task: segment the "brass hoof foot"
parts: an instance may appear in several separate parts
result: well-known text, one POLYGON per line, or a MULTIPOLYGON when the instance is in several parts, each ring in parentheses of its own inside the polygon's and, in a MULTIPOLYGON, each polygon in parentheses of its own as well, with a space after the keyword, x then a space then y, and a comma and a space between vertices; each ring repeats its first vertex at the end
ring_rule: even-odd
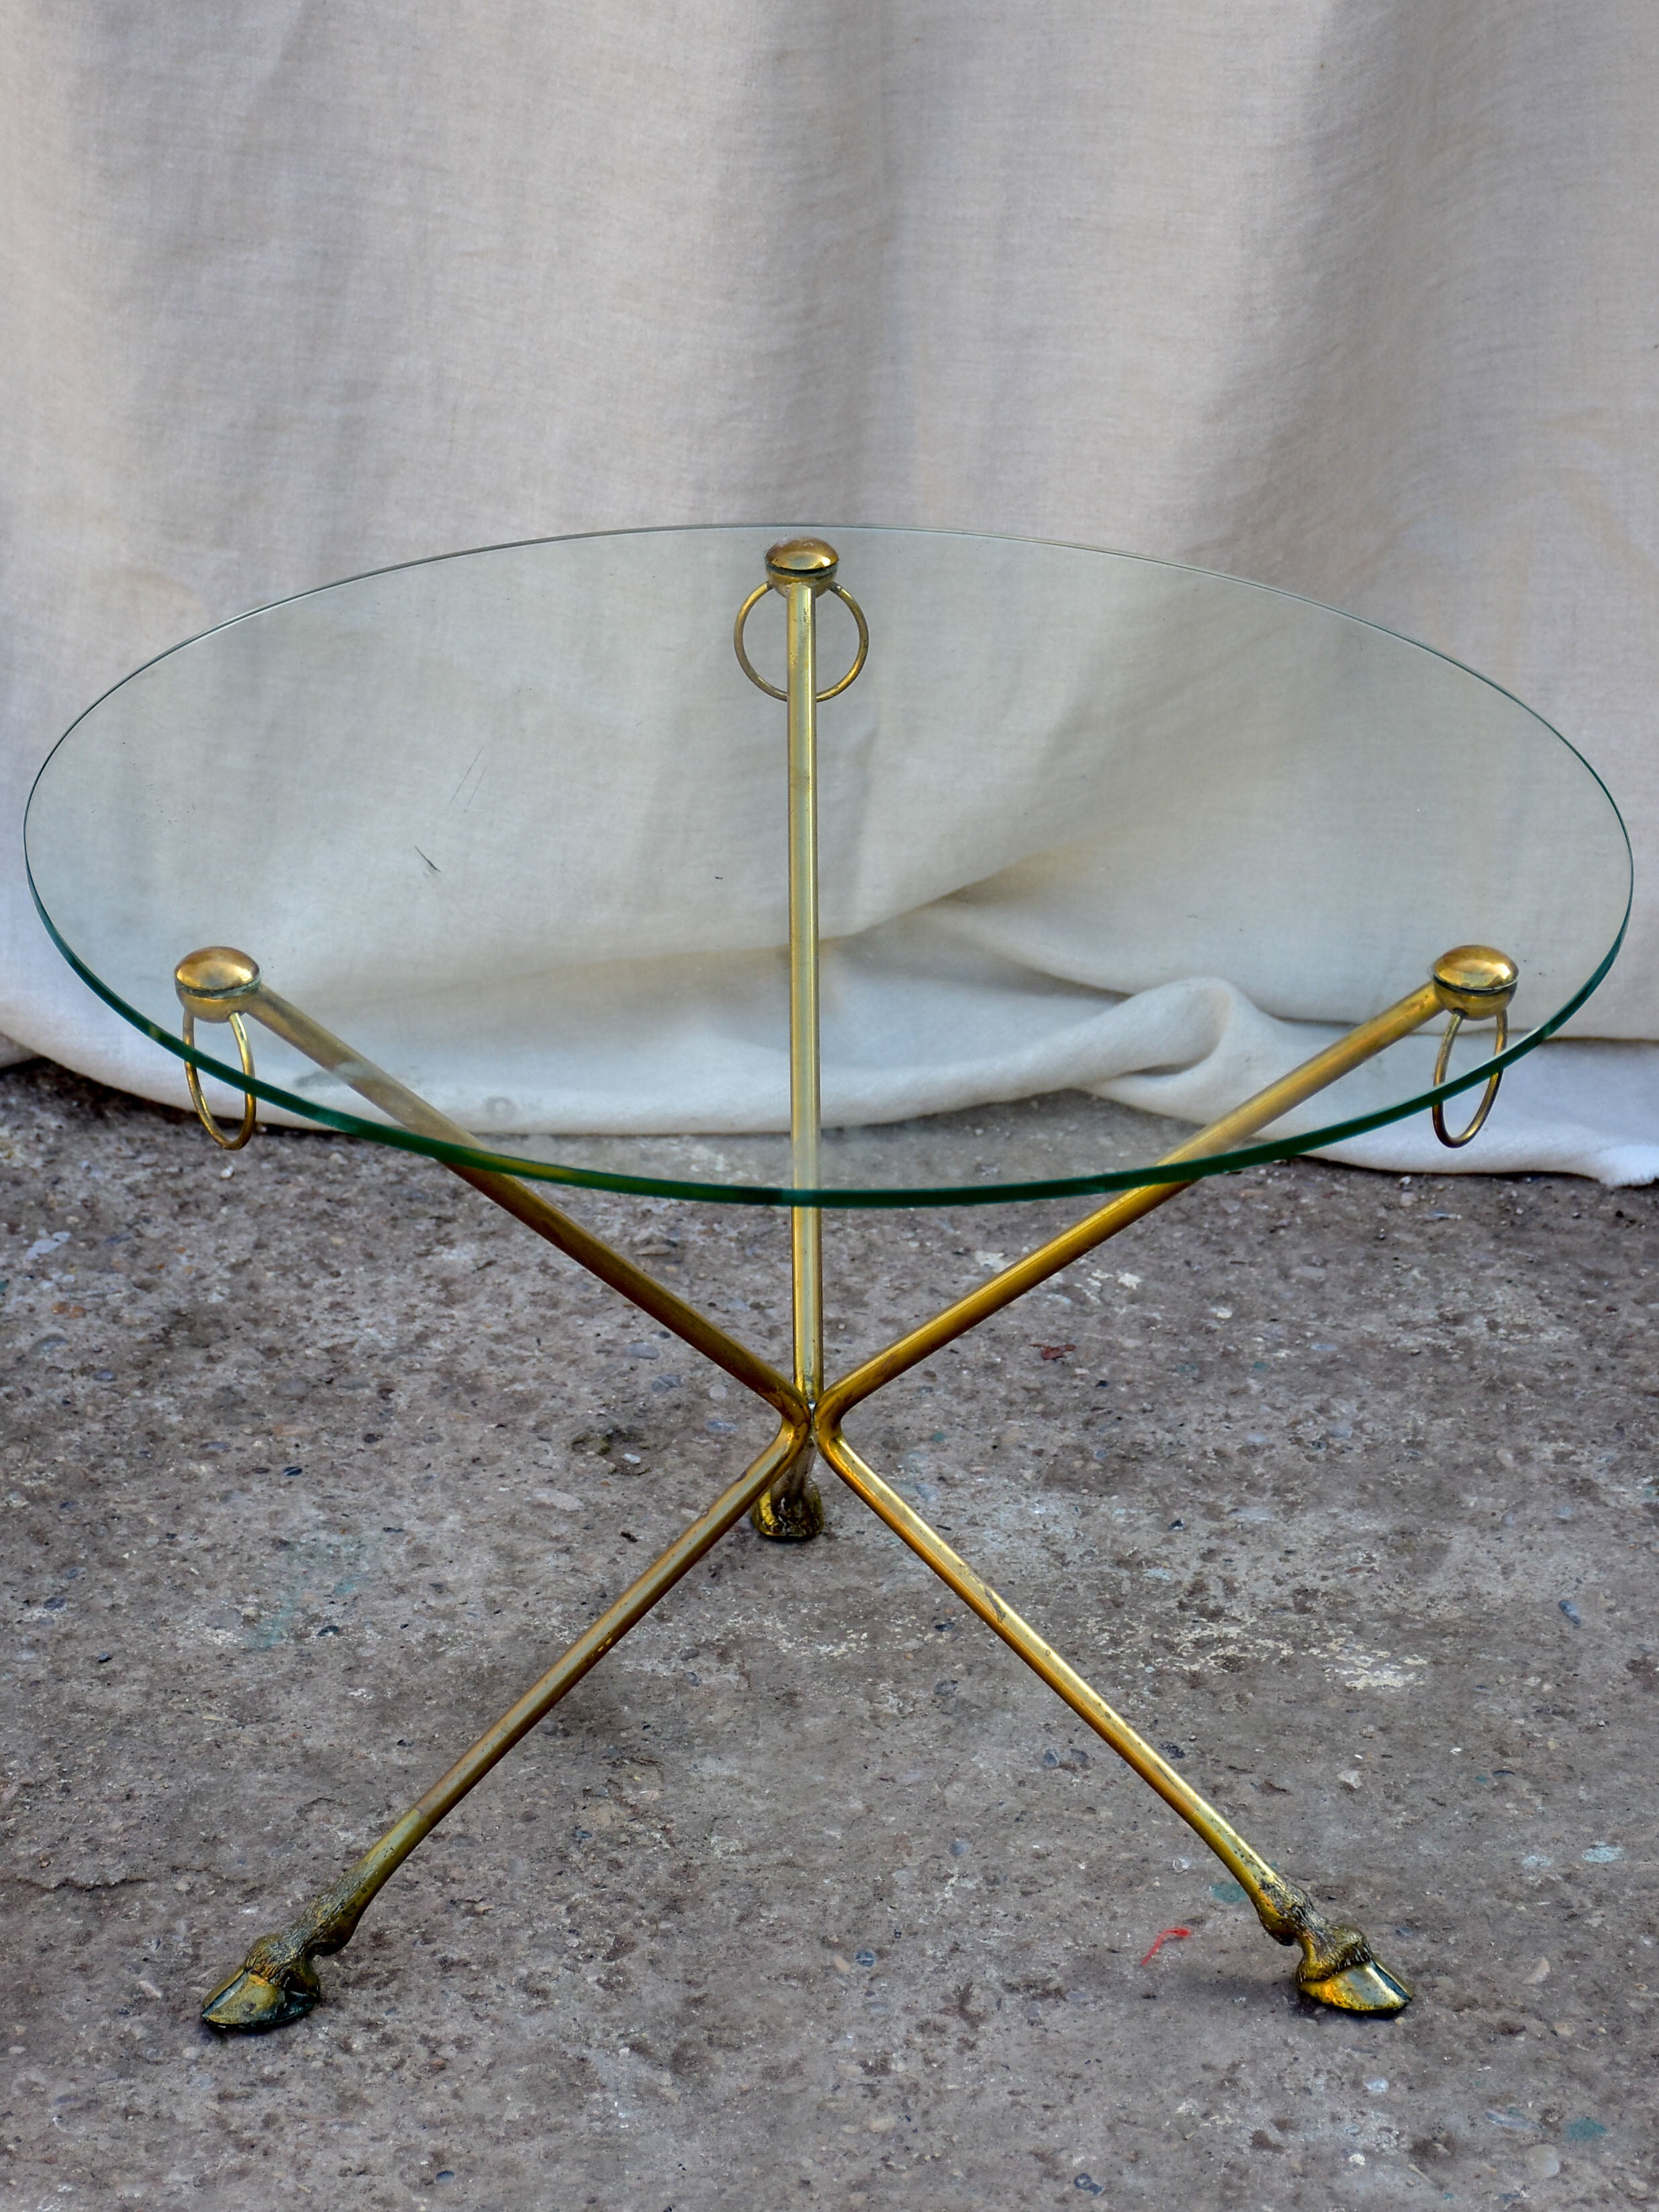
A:
POLYGON ((287 1929, 261 1936, 248 1951, 240 1967, 216 1988, 205 2002, 201 2016, 206 2024, 221 2030, 257 2032, 276 2028, 304 2016, 319 2000, 322 1988, 310 1960, 318 1951, 336 1952, 349 1939, 363 1904, 342 1911, 342 1893, 349 1898, 352 1876, 349 1874, 334 1891, 314 1901, 307 1916, 287 1929))
POLYGON ((1306 1961, 1297 1975, 1297 1988, 1305 1997, 1345 2011, 1384 2016, 1398 2014, 1413 2000, 1413 1990, 1374 1959, 1368 1958, 1328 1973, 1310 1972, 1306 1961))
POLYGON ((825 1523, 821 1496, 815 1484, 808 1480, 793 1492, 781 1497, 764 1492, 750 1510, 750 1520, 757 1535, 781 1544, 809 1541, 821 1534, 825 1523))
POLYGON ((258 2032, 277 2027, 303 2016, 314 2006, 322 1992, 314 1975, 308 1973, 301 1982, 290 1972, 281 1980, 273 1980, 244 1966, 216 1989, 204 2003, 201 2016, 206 2024, 217 2029, 258 2032))
POLYGON ((1413 1990, 1377 1961, 1363 1931, 1352 1926, 1328 1922, 1310 1909, 1294 1933, 1304 1953, 1297 1973, 1297 1987, 1306 1998, 1346 2011, 1376 2015, 1395 2014, 1412 2001, 1413 1990))
POLYGON ((1261 1884, 1257 1910, 1266 1930, 1280 1944, 1299 1943, 1303 1955, 1295 1977, 1299 1992, 1311 2001, 1352 2013, 1385 2016, 1400 2013, 1413 1999, 1413 1990, 1376 1960, 1362 1929, 1324 1917, 1306 1890, 1268 1869, 1261 1884))

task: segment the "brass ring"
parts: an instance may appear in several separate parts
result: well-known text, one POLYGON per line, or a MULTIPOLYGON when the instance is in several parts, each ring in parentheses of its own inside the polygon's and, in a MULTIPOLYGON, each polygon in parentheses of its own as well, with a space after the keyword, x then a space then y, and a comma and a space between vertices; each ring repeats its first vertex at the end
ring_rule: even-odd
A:
MULTIPOLYGON (((1498 1091, 1504 1072, 1500 1067, 1490 1076, 1479 1107, 1467 1128, 1459 1135, 1450 1134, 1444 1121, 1442 1102, 1437 1099, 1431 1108, 1431 1120, 1435 1133, 1443 1146, 1455 1150, 1469 1143, 1484 1125, 1498 1091)), ((1437 1089, 1445 1079, 1452 1045, 1465 1018, 1461 1012, 1453 1011, 1445 1030, 1434 1071, 1433 1084, 1437 1089)), ((1493 1057, 1501 1056, 1507 1042, 1506 1010, 1501 1009, 1497 1012, 1493 1057)))
MULTIPOLYGON (((239 1150, 247 1143, 254 1131, 256 1109, 252 1091, 245 1092, 245 1105, 240 1126, 234 1136, 226 1137, 204 1098, 195 1062, 185 1060, 186 1081, 191 1102, 205 1129, 216 1144, 227 1151, 239 1150)), ((233 1011, 228 1019, 237 1042, 243 1073, 252 1079, 254 1071, 252 1055, 242 1016, 233 1011)), ((194 1048, 194 1016, 187 1007, 182 1016, 182 1040, 188 1051, 194 1048)))
MULTIPOLYGON (((857 654, 850 670, 837 684, 815 694, 816 703, 821 703, 845 691, 856 679, 865 665, 869 647, 869 634, 864 613, 853 596, 836 582, 823 587, 843 601, 852 613, 857 625, 860 641, 857 654)), ((744 673, 756 686, 776 700, 787 702, 787 692, 770 684, 756 672, 746 653, 743 639, 747 619, 757 603, 775 587, 769 581, 758 586, 744 602, 736 619, 733 639, 736 655, 744 673)))

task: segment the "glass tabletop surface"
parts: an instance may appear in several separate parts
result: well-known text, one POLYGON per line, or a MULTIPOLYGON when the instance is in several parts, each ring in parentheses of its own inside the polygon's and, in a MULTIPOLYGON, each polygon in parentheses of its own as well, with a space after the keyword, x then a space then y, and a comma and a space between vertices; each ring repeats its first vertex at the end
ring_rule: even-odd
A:
MULTIPOLYGON (((349 1048, 331 1066, 252 1021, 253 1089, 269 1113, 544 1180, 726 1200, 906 1206, 1115 1189, 1146 1180, 1176 1125, 1206 1121, 1421 984, 1449 947, 1485 943, 1518 963, 1504 1064, 1540 1042, 1584 1002, 1616 954, 1631 896, 1630 851, 1613 800, 1575 750, 1515 697, 1438 653, 1339 611, 1239 580, 1097 550, 1027 540, 824 526, 872 637, 859 681, 817 711, 824 1140, 814 1188, 790 1183, 785 708, 747 682, 732 651, 732 621, 786 525, 595 535, 486 549, 368 574, 258 610, 163 653, 82 714, 39 774, 25 825, 30 880, 48 930, 82 978, 123 1017, 209 1078, 208 1099, 233 1121, 243 1098, 231 1030, 199 1021, 186 1048, 174 967, 198 947, 238 947, 272 994, 349 1048), (403 1128, 347 1079, 369 1063, 460 1130, 403 1128)), ((1437 1018, 1200 1171, 1327 1146, 1486 1079, 1494 1031, 1467 1025, 1437 1091, 1437 1018)), ((783 605, 769 593, 746 634, 759 673, 783 683, 783 605)), ((852 662, 853 620, 831 598, 818 602, 820 684, 852 662)))

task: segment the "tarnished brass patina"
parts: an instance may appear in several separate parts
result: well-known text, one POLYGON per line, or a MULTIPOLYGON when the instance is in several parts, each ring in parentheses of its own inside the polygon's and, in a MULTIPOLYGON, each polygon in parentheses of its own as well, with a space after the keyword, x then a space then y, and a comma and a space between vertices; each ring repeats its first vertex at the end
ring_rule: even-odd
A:
POLYGON ((178 963, 174 972, 174 990, 186 1012, 210 1021, 222 1021, 258 991, 260 981, 258 965, 246 954, 228 946, 208 946, 191 954, 178 963))
MULTIPOLYGON (((1188 1187, 1191 1177, 1150 1183, 1118 1195, 827 1386, 824 1379, 819 1206, 793 1206, 793 1375, 787 1378, 514 1176, 454 1163, 452 1170, 774 1407, 781 1424, 771 1444, 382 1838, 284 1929, 263 1936, 206 2001, 203 2018, 219 2029, 270 2028, 308 2011, 321 1992, 313 1961, 344 1947, 375 1893, 434 1826, 747 1511, 763 1535, 804 1541, 821 1529, 823 1512, 809 1473, 816 1455, 1184 1820, 1250 1896, 1262 1925, 1278 1942, 1301 1947, 1296 1986, 1308 1998, 1346 2011, 1390 2014, 1411 2001, 1411 1989, 1377 1960, 1360 1929, 1324 1916, 1305 1890, 1278 1872, 867 1464, 842 1434, 845 1419, 888 1382, 1188 1187)), ((832 548, 799 539, 770 550, 767 580, 745 605, 736 638, 743 663, 742 620, 767 591, 779 591, 787 608, 789 709, 792 1176, 802 1196, 817 1189, 819 1139, 815 714, 816 690, 815 598, 838 586, 832 548)), ((1238 1144, 1437 1015, 1502 1023, 1517 978, 1514 963, 1488 948, 1465 945, 1442 957, 1426 982, 1166 1155, 1161 1168, 1196 1163, 1238 1144)), ((466 1146, 468 1133, 271 990, 246 953, 214 946, 181 961, 174 978, 187 1021, 256 1019, 416 1134, 466 1146)), ((860 632, 860 669, 868 632, 854 605, 860 632)))

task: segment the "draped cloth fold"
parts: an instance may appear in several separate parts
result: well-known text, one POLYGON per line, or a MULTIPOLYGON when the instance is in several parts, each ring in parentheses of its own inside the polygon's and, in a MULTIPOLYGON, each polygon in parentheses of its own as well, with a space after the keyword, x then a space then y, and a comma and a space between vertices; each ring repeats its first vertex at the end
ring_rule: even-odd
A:
MULTIPOLYGON (((1162 553, 1309 592, 1453 651, 1549 714, 1606 775, 1637 846, 1637 903, 1626 953, 1571 1031, 1516 1070, 1478 1146, 1443 1154, 1418 1121, 1357 1140, 1341 1156, 1396 1168, 1557 1169, 1632 1182, 1659 1171, 1659 361, 1648 325, 1659 246, 1659 20, 1644 0, 1565 12, 1543 0, 1475 0, 1455 10, 1109 0, 1090 9, 853 0, 816 14, 654 0, 626 15, 584 6, 319 9, 301 0, 222 14, 23 0, 11 12, 0 124, 6 191, 0 362, 0 834, 9 839, 46 748, 89 699, 155 651, 245 607, 376 563, 544 533, 760 514, 944 525, 1162 553)), ((954 817, 913 881, 874 857, 825 872, 846 890, 828 970, 836 1113, 884 1117, 1067 1085, 1198 1120, 1376 1002, 1391 977, 1194 956, 1175 969, 1091 964, 1103 916, 1115 926, 1170 859, 1143 835, 1095 883, 1058 828, 988 855, 954 817)), ((471 1098, 459 1052, 430 1068, 441 1102, 488 1125, 655 1126, 642 1068, 683 1048, 682 1126, 753 1127, 775 1112, 774 940, 641 942, 634 917, 599 908, 584 962, 515 1007, 587 1024, 558 1101, 528 1068, 471 1098)), ((178 1068, 83 989, 37 926, 17 860, 0 858, 0 1038, 150 1096, 179 1098, 178 1068)), ((1067 715, 1024 661, 1009 738, 1036 758, 1067 715)), ((447 939, 434 926, 428 975, 407 979, 441 1039, 447 939)), ((1425 913, 1425 957, 1476 929, 1425 913)), ((134 897, 87 855, 89 897, 134 897)), ((1364 839, 1345 864, 1364 902, 1364 839)), ((349 977, 318 978, 347 1014, 349 977)))

